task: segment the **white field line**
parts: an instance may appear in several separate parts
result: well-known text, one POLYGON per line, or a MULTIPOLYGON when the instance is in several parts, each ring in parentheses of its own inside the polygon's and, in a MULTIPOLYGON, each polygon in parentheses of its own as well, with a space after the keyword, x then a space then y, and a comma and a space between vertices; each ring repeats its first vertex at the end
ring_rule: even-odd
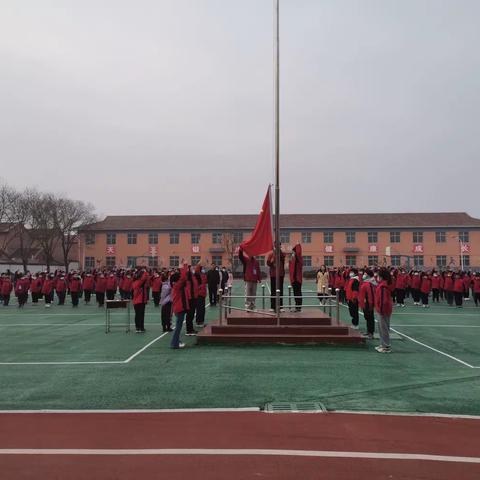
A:
MULTIPOLYGON (((474 369, 479 367, 474 366, 454 356, 442 351, 435 348, 429 345, 419 341, 399 331, 394 328, 390 327, 390 330, 417 344, 422 346, 437 353, 446 357, 467 367, 474 369)), ((349 308, 347 306, 342 304, 345 308, 349 308)), ((363 317, 363 312, 359 312, 360 313, 363 317)), ((379 322, 375 319, 376 323, 379 322)))
POLYGON ((201 408, 167 409, 127 409, 121 410, 111 409, 75 410, 76 409, 70 410, 66 409, 62 410, 51 410, 47 409, 39 410, 0 410, 0 415, 9 414, 99 414, 97 413, 106 414, 145 414, 168 413, 204 413, 227 412, 261 412, 260 408, 256 407, 224 408, 218 407, 220 408, 201 408))
MULTIPOLYGON (((156 342, 162 338, 170 332, 166 332, 161 335, 157 337, 150 342, 125 360, 121 361, 76 361, 54 362, 0 362, 0 366, 15 365, 13 366, 24 365, 81 365, 104 364, 125 364, 130 362, 139 355, 156 342)), ((210 307, 210 302, 204 307, 206 308, 210 307)), ((57 326, 59 324, 52 324, 53 326, 57 326)), ((76 324, 66 324, 69 325, 78 325, 76 324)), ((97 325, 105 325, 103 323, 97 325)), ((37 323, 32 325, 38 325, 37 323)))
POLYGON ((446 313, 424 312, 415 311, 409 312, 402 312, 402 313, 394 311, 393 314, 395 316, 402 316, 409 315, 411 316, 413 314, 417 316, 446 316, 453 317, 451 316, 462 317, 467 316, 480 317, 480 310, 478 314, 469 314, 471 313, 463 314, 446 313))
POLYGON ((422 461, 480 464, 480 457, 453 456, 425 454, 403 453, 358 452, 340 451, 285 450, 275 449, 0 449, 0 455, 51 455, 56 456, 61 455, 94 456, 98 455, 107 456, 136 456, 140 455, 171 456, 189 456, 193 455, 202 456, 253 456, 298 457, 335 458, 390 460, 422 461))
POLYGON ((327 412, 332 414, 363 415, 391 416, 421 417, 434 417, 456 419, 461 419, 476 420, 480 421, 480 416, 472 415, 452 414, 432 413, 410 412, 394 412, 372 411, 364 411, 336 410, 327 412))
POLYGON ((444 324, 410 324, 402 324, 400 325, 391 325, 391 327, 401 327, 399 328, 408 327, 428 327, 443 328, 441 327, 450 328, 480 328, 480 325, 466 325, 444 324))

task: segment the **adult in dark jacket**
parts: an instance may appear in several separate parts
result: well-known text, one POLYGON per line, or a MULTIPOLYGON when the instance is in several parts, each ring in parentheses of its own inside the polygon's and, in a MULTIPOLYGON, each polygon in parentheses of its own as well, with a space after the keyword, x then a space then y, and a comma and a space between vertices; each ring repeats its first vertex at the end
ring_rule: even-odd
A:
POLYGON ((213 262, 211 268, 207 274, 207 279, 209 294, 209 299, 211 306, 216 306, 218 299, 218 290, 220 282, 220 273, 213 262))
POLYGON ((302 301, 302 293, 303 271, 303 263, 302 248, 300 244, 293 246, 291 258, 289 264, 289 271, 290 281, 292 286, 295 299, 296 309, 297 312, 301 311, 302 301))
POLYGON ((283 310, 283 295, 284 291, 283 289, 285 273, 285 253, 282 251, 280 251, 279 286, 276 285, 276 258, 275 253, 273 250, 269 255, 267 260, 267 264, 270 269, 271 295, 271 310, 276 311, 276 289, 280 290, 280 309, 283 310))

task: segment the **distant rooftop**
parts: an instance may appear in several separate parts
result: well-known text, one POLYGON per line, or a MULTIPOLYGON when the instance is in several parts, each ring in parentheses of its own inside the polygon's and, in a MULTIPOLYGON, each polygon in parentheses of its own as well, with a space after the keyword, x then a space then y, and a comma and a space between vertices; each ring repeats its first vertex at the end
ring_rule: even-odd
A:
MULTIPOLYGON (((363 214, 289 214, 281 215, 281 229, 346 229, 387 228, 480 228, 480 220, 472 217, 464 212, 446 212, 444 213, 385 213, 363 214)), ((233 215, 142 215, 108 216, 102 221, 87 226, 82 230, 97 231, 152 230, 241 230, 252 229, 255 225, 258 215, 233 215)))

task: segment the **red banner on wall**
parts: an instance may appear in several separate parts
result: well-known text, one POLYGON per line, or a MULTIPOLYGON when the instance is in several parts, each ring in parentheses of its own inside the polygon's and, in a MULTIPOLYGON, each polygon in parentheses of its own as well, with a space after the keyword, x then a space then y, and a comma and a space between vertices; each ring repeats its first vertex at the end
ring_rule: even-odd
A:
POLYGON ((108 256, 115 255, 115 246, 112 246, 110 245, 106 247, 106 255, 108 256))
POLYGON ((413 246, 413 248, 412 252, 415 253, 424 253, 423 244, 417 244, 413 246))

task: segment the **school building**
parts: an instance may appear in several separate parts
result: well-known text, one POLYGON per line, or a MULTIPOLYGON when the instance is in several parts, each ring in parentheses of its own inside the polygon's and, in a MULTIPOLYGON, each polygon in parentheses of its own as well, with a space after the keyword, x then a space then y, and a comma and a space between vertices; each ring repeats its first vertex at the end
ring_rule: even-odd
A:
MULTIPOLYGON (((387 265, 417 267, 427 269, 434 267, 474 269, 480 267, 480 220, 461 212, 455 213, 338 214, 286 214, 281 216, 281 240, 283 249, 288 252, 297 242, 302 244, 305 267, 315 269, 324 264, 328 266, 342 266, 387 265)), ((193 264, 200 262, 207 267, 213 263, 238 269, 237 249, 239 244, 251 234, 257 219, 257 215, 141 215, 137 216, 108 216, 102 221, 83 228, 79 233, 79 259, 81 268, 90 269, 102 267, 146 265, 159 268, 178 266, 183 261, 193 264)), ((265 257, 260 257, 260 263, 264 267, 265 257)))

